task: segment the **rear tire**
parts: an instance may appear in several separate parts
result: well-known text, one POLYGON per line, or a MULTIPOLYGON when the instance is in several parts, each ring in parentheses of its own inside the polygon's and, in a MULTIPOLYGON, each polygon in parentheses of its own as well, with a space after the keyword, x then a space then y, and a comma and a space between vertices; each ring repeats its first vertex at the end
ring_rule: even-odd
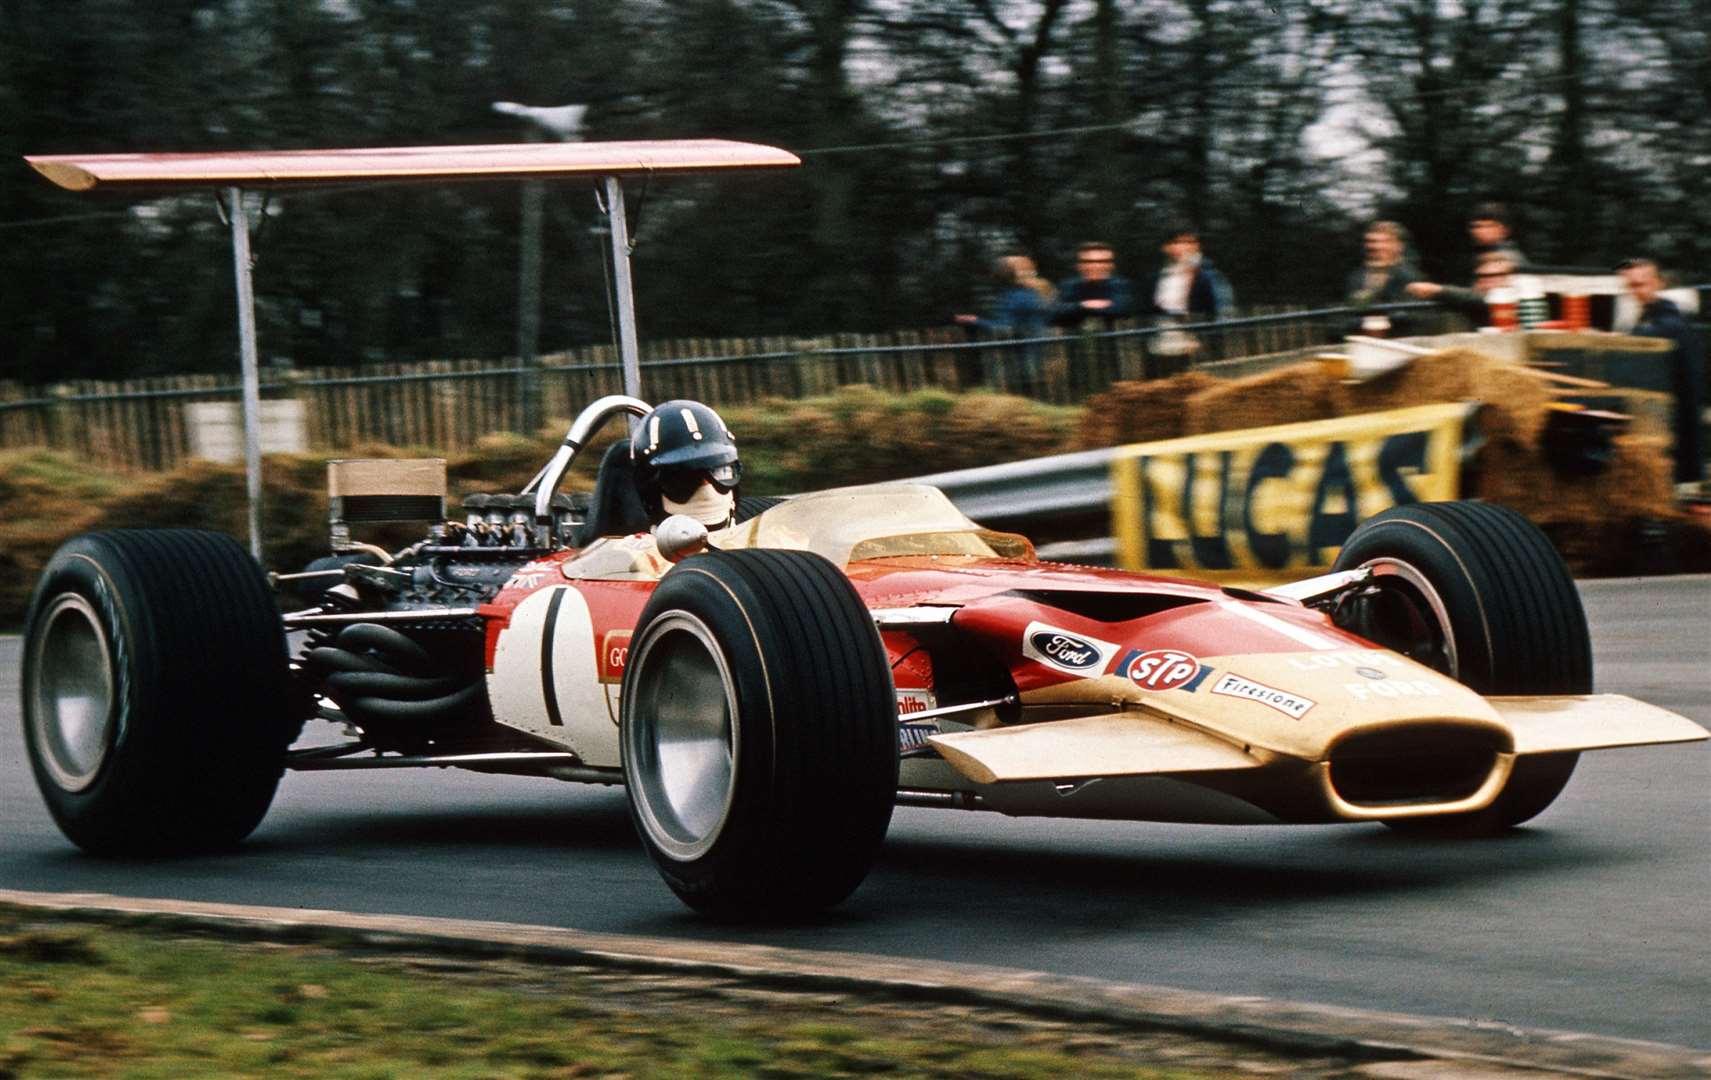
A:
POLYGON ((703 554, 687 559, 665 576, 642 613, 632 643, 622 691, 621 742, 630 808, 638 832, 667 885, 690 907, 716 918, 753 921, 792 919, 814 914, 845 899, 864 878, 883 840, 894 805, 898 766, 895 700, 885 651, 866 607, 837 566, 810 552, 759 549, 703 554))
POLYGON ((733 517, 733 524, 740 524, 786 501, 783 497, 761 496, 743 496, 737 500, 733 517))
MULTIPOLYGON (((1370 567, 1375 572, 1370 586, 1340 602, 1336 615, 1339 625, 1423 662, 1486 695, 1585 694, 1592 690, 1591 644, 1582 605, 1570 573, 1547 538, 1521 514, 1490 503, 1450 502, 1395 506, 1361 524, 1340 551, 1334 570, 1370 567)), ((1551 804, 1569 780, 1579 755, 1567 753, 1524 757, 1517 762, 1507 786, 1490 807, 1470 814, 1388 821, 1387 826, 1411 833, 1465 837, 1497 834, 1532 818, 1551 804)))
POLYGON ((271 802, 295 730, 283 627, 261 570, 241 546, 226 535, 194 530, 129 530, 80 536, 64 544, 47 564, 32 600, 26 630, 23 676, 24 729, 31 766, 51 814, 66 836, 84 850, 102 854, 174 853, 232 847, 254 830, 271 802))

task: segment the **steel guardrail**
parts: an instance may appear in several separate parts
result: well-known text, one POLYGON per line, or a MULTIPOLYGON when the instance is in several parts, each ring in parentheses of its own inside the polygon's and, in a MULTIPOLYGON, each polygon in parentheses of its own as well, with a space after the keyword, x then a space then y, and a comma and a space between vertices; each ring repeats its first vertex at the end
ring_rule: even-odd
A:
MULTIPOLYGON (((1111 491, 1110 466, 1122 448, 1112 447, 920 476, 902 482, 937 486, 963 514, 987 527, 1031 535, 1039 532, 1038 525, 1100 515, 1109 520, 1111 491)), ((1115 557, 1115 543, 1106 526, 1106 535, 1056 541, 1039 546, 1038 553, 1046 560, 1111 566, 1115 557)))

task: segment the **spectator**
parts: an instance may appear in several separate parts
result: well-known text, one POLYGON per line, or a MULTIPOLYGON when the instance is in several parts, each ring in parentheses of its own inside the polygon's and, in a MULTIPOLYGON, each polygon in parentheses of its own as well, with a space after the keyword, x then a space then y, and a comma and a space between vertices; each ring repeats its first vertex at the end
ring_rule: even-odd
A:
POLYGON ((1022 254, 1008 254, 995 260, 993 274, 999 289, 992 299, 986 317, 969 314, 958 314, 953 318, 960 324, 1019 337, 1038 336, 1043 333, 1052 315, 1058 291, 1040 276, 1031 258, 1022 254))
MULTIPOLYGON (((1045 334, 1058 292, 1039 275, 1032 259, 1024 254, 1014 253, 999 257, 992 270, 998 286, 985 318, 972 314, 958 314, 953 317, 957 323, 1011 338, 1035 338, 1045 334)), ((1003 355, 1004 387, 1016 393, 1031 394, 1037 390, 1040 374, 1040 360, 1037 345, 1007 345, 1003 355)))
POLYGON ((1486 202, 1475 207, 1468 220, 1468 231, 1474 245, 1474 263, 1476 271, 1483 257, 1498 253, 1506 258, 1515 270, 1528 264, 1526 257, 1512 241, 1508 210, 1499 202, 1486 202))
POLYGON ((1697 335, 1674 302, 1662 296, 1664 281, 1657 264, 1651 259, 1635 258, 1624 261, 1618 268, 1628 290, 1640 307, 1639 321, 1630 332, 1637 336, 1667 338, 1675 343, 1671 356, 1674 403, 1674 438, 1675 480, 1678 485, 1699 485, 1704 478, 1701 413, 1705 381, 1704 351, 1697 335))
POLYGON ((1116 274, 1114 251, 1108 243, 1089 240, 1079 246, 1076 259, 1077 276, 1063 282, 1058 288, 1057 302, 1052 311, 1051 321, 1060 327, 1079 328, 1085 319, 1096 316, 1111 320, 1131 317, 1135 312, 1134 290, 1128 279, 1116 274))
MULTIPOLYGON (((1406 302, 1409 298, 1406 287, 1422 280, 1421 274, 1408 259, 1406 230, 1397 221, 1379 220, 1369 225, 1364 235, 1365 263, 1350 274, 1346 292, 1348 306, 1365 308, 1406 302)), ((1409 333, 1409 321, 1405 313, 1364 312, 1358 327, 1360 333, 1381 336, 1392 334, 1399 336, 1409 333)))
POLYGON ((1155 278, 1151 299, 1151 312, 1186 321, 1211 321, 1227 315, 1234 306, 1233 290, 1219 271, 1203 257, 1197 231, 1190 225, 1184 224, 1172 228, 1167 234, 1161 248, 1168 261, 1155 278))
POLYGON ((1490 325, 1492 320, 1488 299, 1496 290, 1513 288, 1514 263, 1502 252, 1490 252, 1482 257, 1476 268, 1473 287, 1467 288, 1423 281, 1412 282, 1405 287, 1408 295, 1417 299, 1430 300, 1461 314, 1477 326, 1490 325))

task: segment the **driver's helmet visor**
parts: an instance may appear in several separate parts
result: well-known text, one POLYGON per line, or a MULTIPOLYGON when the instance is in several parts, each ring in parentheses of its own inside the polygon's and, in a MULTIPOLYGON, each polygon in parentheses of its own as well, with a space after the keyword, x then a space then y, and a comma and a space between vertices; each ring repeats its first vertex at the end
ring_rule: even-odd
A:
POLYGON ((709 468, 696 467, 676 468, 662 468, 659 473, 658 486, 661 493, 665 498, 675 503, 687 503, 704 481, 710 483, 721 495, 729 492, 740 483, 742 469, 740 461, 734 461, 709 468))

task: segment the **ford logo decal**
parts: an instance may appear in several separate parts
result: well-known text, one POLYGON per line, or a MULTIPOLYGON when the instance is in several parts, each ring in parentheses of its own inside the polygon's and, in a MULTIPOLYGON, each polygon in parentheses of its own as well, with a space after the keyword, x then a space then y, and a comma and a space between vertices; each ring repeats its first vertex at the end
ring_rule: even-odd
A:
POLYGON ((1082 670, 1098 666, 1101 659, 1101 652, 1095 645, 1072 635, 1053 631, 1038 631, 1031 636, 1030 643, 1039 653, 1063 667, 1082 670))

